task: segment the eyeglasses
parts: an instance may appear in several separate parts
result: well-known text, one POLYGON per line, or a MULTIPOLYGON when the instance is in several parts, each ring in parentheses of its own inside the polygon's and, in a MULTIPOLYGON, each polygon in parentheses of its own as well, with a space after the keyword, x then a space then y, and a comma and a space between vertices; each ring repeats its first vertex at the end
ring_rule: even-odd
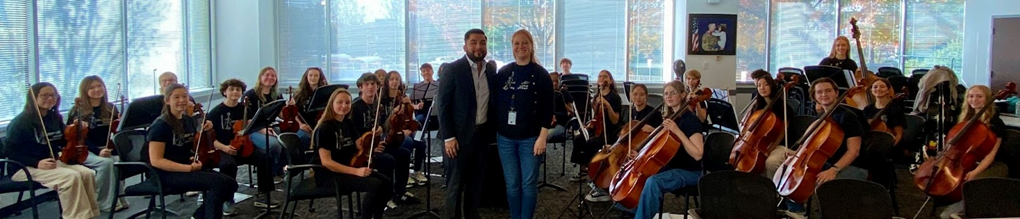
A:
POLYGON ((664 92, 663 95, 678 95, 682 93, 675 91, 671 91, 669 92, 664 92))
POLYGON ((48 99, 55 98, 58 96, 54 94, 42 94, 38 96, 40 97, 38 98, 43 99, 48 99))

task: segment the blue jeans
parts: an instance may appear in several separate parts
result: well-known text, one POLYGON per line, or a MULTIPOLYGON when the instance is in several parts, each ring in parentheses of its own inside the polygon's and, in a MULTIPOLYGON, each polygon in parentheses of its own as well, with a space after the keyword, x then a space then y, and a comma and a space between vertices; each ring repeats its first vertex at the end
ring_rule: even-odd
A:
POLYGON ((503 167, 507 190, 507 196, 511 214, 513 219, 518 219, 525 218, 529 219, 534 217, 537 198, 537 177, 539 170, 539 157, 534 155, 534 145, 537 140, 537 136, 523 139, 512 139, 501 135, 497 135, 497 147, 500 159, 503 167))
POLYGON ((413 169, 416 171, 420 171, 423 165, 426 158, 426 147, 425 143, 420 141, 416 141, 411 137, 405 137, 403 142, 401 146, 409 151, 413 151, 413 161, 414 165, 413 169))
POLYGON ((268 149, 266 143, 266 135, 258 132, 251 133, 249 136, 255 147, 270 155, 271 160, 273 165, 271 165, 273 176, 281 176, 284 174, 283 169, 287 162, 287 160, 282 152, 282 145, 277 137, 273 136, 269 136, 268 149))
POLYGON ((664 194, 684 187, 697 185, 699 180, 702 175, 702 171, 693 171, 681 169, 672 169, 655 174, 647 179, 642 190, 637 208, 635 212, 635 218, 652 218, 659 210, 664 194))
POLYGON ((561 137, 565 136, 566 132, 565 127, 561 125, 556 125, 554 128, 550 129, 549 128, 549 133, 547 136, 547 140, 549 140, 555 137, 561 137))

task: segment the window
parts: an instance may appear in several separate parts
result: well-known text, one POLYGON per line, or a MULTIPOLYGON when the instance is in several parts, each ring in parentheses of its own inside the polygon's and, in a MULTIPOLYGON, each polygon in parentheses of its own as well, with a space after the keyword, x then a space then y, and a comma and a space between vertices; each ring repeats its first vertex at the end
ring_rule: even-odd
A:
POLYGON ((96 74, 104 79, 111 99, 117 99, 117 84, 124 85, 119 92, 129 98, 135 98, 155 94, 157 85, 155 77, 163 71, 172 71, 178 74, 181 83, 189 85, 192 89, 209 87, 210 83, 212 64, 210 17, 210 2, 199 0, 158 0, 146 1, 124 0, 64 1, 55 0, 9 0, 0 2, 0 76, 8 80, 0 80, 0 92, 12 95, 0 95, 0 121, 8 121, 22 111, 27 84, 43 81, 53 83, 63 97, 59 109, 66 110, 71 107, 82 77, 96 74))
POLYGON ((738 25, 737 42, 738 42, 736 54, 737 62, 737 73, 736 77, 737 81, 743 81, 750 80, 749 74, 755 70, 760 69, 767 69, 767 60, 763 58, 766 54, 768 28, 767 24, 768 20, 768 1, 756 0, 740 0, 738 12, 738 25))
POLYGON ((405 72, 405 1, 369 1, 337 0, 329 2, 330 10, 329 16, 331 36, 330 55, 331 68, 338 69, 338 79, 344 81, 354 81, 363 73, 372 72, 378 69, 393 70, 405 72))
POLYGON ((512 34, 518 30, 525 29, 531 33, 534 39, 535 54, 540 64, 550 71, 555 70, 554 41, 555 28, 554 23, 554 0, 527 0, 505 1, 487 0, 483 18, 484 29, 488 38, 488 53, 490 58, 496 61, 498 67, 515 60, 512 51, 512 34))
MULTIPOLYGON (((583 0, 579 2, 575 0, 564 4, 563 26, 563 57, 570 58, 573 63, 571 71, 575 73, 587 74, 595 77, 600 70, 605 69, 613 73, 616 80, 621 81, 626 78, 624 70, 626 39, 626 1, 583 0)), ((558 59, 553 63, 547 63, 547 68, 554 68, 548 65, 556 65, 554 69, 558 69, 558 59)))
POLYGON ((906 0, 905 28, 903 72, 908 74, 915 69, 923 68, 929 69, 936 65, 943 65, 951 68, 958 73, 962 72, 962 60, 964 13, 964 0, 925 1, 913 0, 906 0))
POLYGON ((416 82, 421 80, 419 68, 422 63, 430 63, 433 67, 434 77, 438 78, 438 68, 443 63, 452 62, 464 56, 463 47, 464 43, 463 34, 468 30, 474 28, 481 28, 481 1, 441 0, 410 0, 409 4, 408 33, 409 53, 407 81, 416 82), (447 13, 454 10, 458 13, 447 13))
POLYGON ((771 31, 769 47, 769 60, 770 72, 774 72, 782 67, 794 67, 801 68, 808 65, 817 65, 822 58, 828 56, 837 29, 836 18, 836 2, 832 0, 799 0, 797 1, 775 1, 771 3, 772 12, 770 21, 771 31))
POLYGON ((901 48, 899 44, 901 27, 900 11, 901 0, 858 1, 840 0, 840 35, 847 37, 851 40, 849 57, 861 64, 858 54, 857 46, 851 30, 850 20, 853 16, 858 20, 857 24, 861 32, 860 41, 865 63, 869 70, 876 72, 879 67, 899 67, 900 60, 899 53, 901 48))
POLYGON ((0 120, 8 120, 20 113, 23 105, 29 79, 29 49, 30 44, 28 40, 29 34, 29 24, 31 17, 28 1, 6 1, 0 1, 0 77, 5 78, 0 84, 0 97, 0 120))
MULTIPOLYGON (((81 79, 89 75, 99 75, 106 83, 110 93, 115 92, 116 84, 122 81, 125 69, 122 16, 122 2, 117 0, 75 1, 39 0, 36 5, 37 17, 39 80, 53 83, 62 97, 59 109, 66 110, 71 107, 81 79)), ((138 4, 147 5, 152 3, 146 1, 138 4)))
POLYGON ((648 81, 662 81, 663 75, 663 71, 662 67, 664 62, 671 63, 669 60, 663 60, 664 25, 665 5, 663 1, 657 0, 629 0, 627 10, 628 16, 627 23, 628 21, 627 30, 629 38, 627 40, 627 58, 628 68, 626 73, 627 77, 623 78, 613 77, 618 81, 633 81, 637 82, 648 81))
MULTIPOLYGON (((328 25, 329 21, 326 16, 326 5, 324 1, 318 0, 288 0, 279 2, 278 13, 278 32, 279 62, 278 70, 280 84, 298 84, 306 68, 311 67, 321 67, 325 73, 338 73, 341 66, 339 62, 340 55, 329 57, 328 25)), ((339 75, 327 74, 326 77, 330 82, 339 81, 339 75)), ((255 75, 254 71, 251 75, 255 75)))

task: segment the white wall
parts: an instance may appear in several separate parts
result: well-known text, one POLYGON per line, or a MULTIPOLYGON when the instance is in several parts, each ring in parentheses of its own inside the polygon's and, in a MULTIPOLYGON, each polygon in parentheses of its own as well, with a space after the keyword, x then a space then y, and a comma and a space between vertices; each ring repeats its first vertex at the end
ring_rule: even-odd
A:
POLYGON ((215 12, 216 66, 214 78, 216 84, 230 78, 237 78, 242 80, 252 87, 257 79, 258 72, 263 66, 276 66, 275 2, 271 0, 260 0, 256 1, 216 1, 215 12))
MULTIPOLYGON (((720 89, 733 90, 737 87, 734 75, 736 71, 736 56, 696 55, 686 55, 687 70, 696 69, 702 73, 702 81, 703 87, 708 87, 720 89)), ((739 1, 733 0, 721 0, 716 4, 709 4, 707 0, 691 0, 687 1, 680 1, 686 3, 686 13, 678 13, 678 16, 686 16, 693 13, 724 14, 737 14, 739 1)), ((676 29, 681 29, 682 33, 688 33, 686 22, 683 24, 678 24, 676 29)), ((687 37, 682 38, 678 37, 678 41, 682 39, 686 41, 687 37)), ((686 45, 686 42, 676 42, 681 44, 686 45)), ((739 16, 737 21, 740 22, 739 16)))
POLYGON ((964 38, 962 78, 968 85, 982 84, 988 85, 990 77, 990 65, 992 18, 993 16, 1014 15, 1020 16, 1020 1, 1012 0, 966 0, 965 7, 964 38))

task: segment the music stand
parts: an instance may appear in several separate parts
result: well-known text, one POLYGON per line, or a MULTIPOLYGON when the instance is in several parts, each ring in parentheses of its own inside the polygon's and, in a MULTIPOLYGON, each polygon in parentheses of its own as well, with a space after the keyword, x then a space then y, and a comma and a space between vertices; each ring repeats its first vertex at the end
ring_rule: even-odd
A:
MULTIPOLYGON (((432 138, 429 126, 431 119, 438 112, 433 110, 435 105, 435 103, 428 108, 428 113, 419 131, 426 141, 426 161, 423 168, 426 177, 431 177, 431 164, 427 161, 431 160, 431 146, 432 138)), ((434 211, 431 207, 431 189, 433 180, 431 179, 426 182, 426 207, 424 211, 414 213, 408 218, 415 218, 423 216, 431 216, 435 218, 441 218, 439 214, 434 211)))
POLYGON ((308 105, 306 108, 308 112, 312 112, 321 110, 325 109, 330 97, 334 91, 340 88, 347 89, 349 88, 349 85, 341 84, 334 84, 332 85, 327 85, 319 87, 314 90, 308 105))
POLYGON ((117 131, 130 130, 138 129, 139 128, 146 129, 160 116, 165 103, 163 102, 164 96, 162 95, 153 95, 134 99, 128 104, 128 108, 123 113, 121 121, 118 127, 116 127, 117 131))
MULTIPOLYGON (((257 110, 251 119, 251 122, 241 131, 242 135, 247 136, 259 130, 270 127, 282 110, 288 100, 282 99, 267 103, 257 110)), ((263 212, 262 212, 254 218, 262 218, 274 212, 270 207, 270 204, 267 204, 263 212)), ((273 162, 274 159, 272 153, 266 153, 269 162, 273 162)), ((267 132, 265 139, 265 144, 267 147, 267 152, 269 145, 269 135, 267 132)), ((272 190, 270 190, 266 193, 267 199, 271 200, 271 195, 272 190)), ((262 174, 269 174, 267 173, 259 173, 262 174)), ((274 213, 280 213, 279 211, 274 213)))
POLYGON ((423 82, 414 84, 411 95, 411 100, 424 100, 429 101, 433 100, 437 93, 439 88, 439 81, 433 81, 435 82, 427 83, 423 82))
POLYGON ((838 88, 847 89, 856 85, 856 81, 854 79, 853 72, 835 67, 831 66, 805 66, 804 68, 807 78, 812 82, 820 78, 825 77, 832 79, 836 84, 838 88))

